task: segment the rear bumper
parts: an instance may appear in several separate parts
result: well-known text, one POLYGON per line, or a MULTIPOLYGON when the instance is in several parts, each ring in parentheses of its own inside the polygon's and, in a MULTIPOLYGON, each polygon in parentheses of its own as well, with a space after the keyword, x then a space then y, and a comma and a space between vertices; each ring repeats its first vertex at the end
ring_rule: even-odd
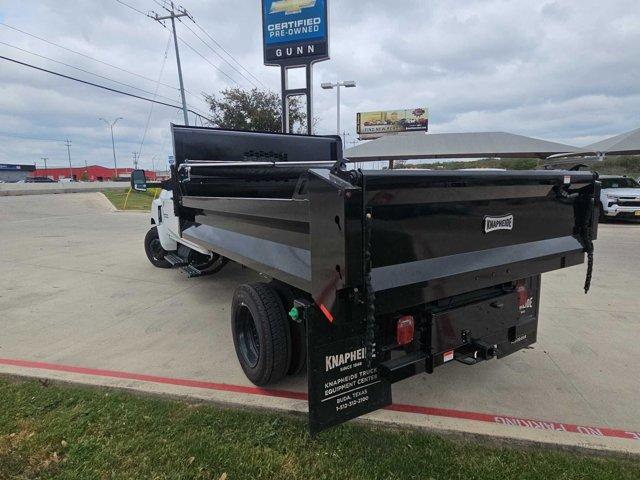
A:
POLYGON ((381 372, 386 381, 393 383, 422 372, 432 373, 435 368, 454 360, 470 365, 494 358, 501 358, 527 347, 536 342, 538 326, 540 275, 526 279, 525 283, 528 300, 525 306, 520 306, 516 290, 468 304, 428 314, 423 324, 426 335, 414 345, 415 349, 411 353, 400 356, 395 356, 382 363, 381 372))

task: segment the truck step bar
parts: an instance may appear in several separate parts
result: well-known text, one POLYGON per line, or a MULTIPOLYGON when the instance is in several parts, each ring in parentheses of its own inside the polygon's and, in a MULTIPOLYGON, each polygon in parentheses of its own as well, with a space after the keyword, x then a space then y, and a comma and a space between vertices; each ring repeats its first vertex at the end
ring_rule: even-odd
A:
POLYGON ((167 253, 169 254, 165 255, 164 259, 174 267, 182 267, 188 265, 188 261, 184 259, 176 254, 172 253, 167 253))
POLYGON ((193 278, 203 276, 205 273, 197 269, 195 266, 191 265, 186 265, 181 268, 181 269, 187 276, 189 278, 193 278))

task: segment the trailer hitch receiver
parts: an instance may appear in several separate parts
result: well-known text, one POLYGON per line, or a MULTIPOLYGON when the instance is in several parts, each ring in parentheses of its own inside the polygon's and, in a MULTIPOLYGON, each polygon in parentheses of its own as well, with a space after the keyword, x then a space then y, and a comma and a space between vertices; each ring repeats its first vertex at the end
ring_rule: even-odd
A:
POLYGON ((472 341, 471 346, 477 350, 480 357, 485 360, 488 360, 497 356, 497 345, 488 344, 484 342, 478 341, 472 341))

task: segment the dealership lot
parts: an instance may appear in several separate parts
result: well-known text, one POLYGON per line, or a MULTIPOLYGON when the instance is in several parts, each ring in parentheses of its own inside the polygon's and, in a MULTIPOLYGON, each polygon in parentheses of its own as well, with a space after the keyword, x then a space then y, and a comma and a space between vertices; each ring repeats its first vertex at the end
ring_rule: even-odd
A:
MULTIPOLYGON (((146 259, 141 242, 149 225, 148 214, 115 212, 100 193, 0 197, 0 319, 0 371, 106 384, 284 409, 304 410, 305 376, 292 377, 274 387, 281 391, 276 395, 252 388, 237 362, 230 335, 229 308, 232 292, 239 283, 260 279, 255 273, 232 264, 215 276, 189 279, 179 272, 155 269, 146 259)), ((534 347, 499 361, 486 362, 473 367, 453 363, 431 375, 421 375, 394 386, 394 401, 404 407, 370 415, 370 419, 568 444, 574 443, 640 452, 640 417, 637 413, 640 382, 635 359, 639 357, 640 300, 637 267, 640 263, 640 225, 618 223, 602 225, 596 247, 596 266, 591 294, 583 295, 584 265, 544 275, 539 340, 534 347), (608 428, 627 433, 614 439, 603 433, 608 428)))

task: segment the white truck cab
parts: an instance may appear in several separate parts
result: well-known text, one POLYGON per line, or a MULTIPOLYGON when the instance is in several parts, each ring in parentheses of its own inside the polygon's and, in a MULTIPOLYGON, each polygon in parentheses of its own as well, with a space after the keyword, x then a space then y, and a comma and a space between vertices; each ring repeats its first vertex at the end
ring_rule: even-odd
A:
POLYGON ((640 219, 640 184, 632 178, 624 176, 600 175, 601 189, 600 199, 602 216, 605 218, 635 218, 640 219))

